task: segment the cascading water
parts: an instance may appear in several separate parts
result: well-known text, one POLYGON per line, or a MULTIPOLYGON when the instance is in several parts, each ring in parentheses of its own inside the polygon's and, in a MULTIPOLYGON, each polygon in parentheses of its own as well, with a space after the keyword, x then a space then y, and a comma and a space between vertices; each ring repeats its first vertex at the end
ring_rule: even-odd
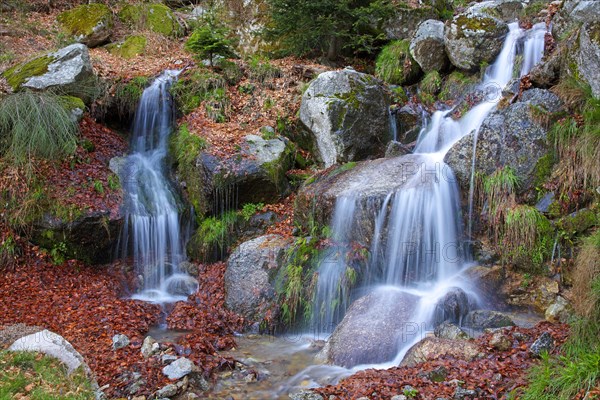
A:
MULTIPOLYGON (((418 156, 403 156, 412 166, 410 177, 400 188, 388 194, 382 202, 375 219, 370 248, 371 259, 362 281, 362 290, 403 290, 420 297, 420 301, 413 314, 412 321, 419 321, 430 330, 437 301, 445 295, 451 287, 460 286, 470 295, 470 287, 458 278, 460 271, 470 262, 470 253, 463 238, 458 186, 452 170, 443 160, 449 149, 464 136, 471 133, 475 136, 487 115, 494 109, 502 97, 502 89, 512 80, 518 41, 524 39, 523 67, 519 75, 524 74, 541 59, 545 28, 538 24, 528 33, 518 28, 518 23, 512 23, 500 54, 494 64, 488 68, 477 90, 485 95, 484 100, 458 120, 452 119, 450 110, 435 112, 420 134, 414 151, 418 156)), ((322 311, 324 306, 332 305, 339 306, 323 290, 338 291, 346 265, 332 264, 320 264, 318 286, 313 310, 322 311)), ((357 217, 351 214, 361 198, 346 194, 338 199, 334 213, 333 233, 343 240, 350 240, 348 235, 344 235, 357 217)), ((421 338, 424 331, 400 345, 397 357, 388 364, 381 364, 380 368, 395 365, 400 361, 409 347, 421 338)), ((346 308, 329 312, 339 318, 346 308)), ((311 373, 304 370, 304 378, 311 373)), ((326 322, 335 324, 335 318, 326 322)), ((331 374, 336 375, 341 372, 337 370, 331 374)))
POLYGON ((135 267, 143 281, 140 291, 133 298, 156 303, 169 303, 186 299, 188 295, 196 291, 198 286, 195 280, 179 269, 180 263, 185 260, 184 244, 186 238, 182 237, 177 196, 166 175, 167 166, 166 161, 169 135, 173 127, 173 104, 168 91, 173 81, 178 76, 179 71, 165 71, 142 94, 132 128, 131 151, 120 173, 125 195, 126 224, 122 234, 121 242, 124 255, 133 255, 135 267))

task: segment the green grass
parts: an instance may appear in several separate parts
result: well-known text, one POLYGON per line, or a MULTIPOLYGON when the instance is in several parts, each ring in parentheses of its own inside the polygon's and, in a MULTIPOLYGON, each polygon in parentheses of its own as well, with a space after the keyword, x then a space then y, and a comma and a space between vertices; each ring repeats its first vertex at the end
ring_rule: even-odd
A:
POLYGON ((32 158, 37 157, 52 159, 58 159, 74 153, 77 143, 78 126, 71 119, 60 98, 50 93, 41 93, 25 91, 5 96, 0 102, 0 153, 11 158, 16 164, 28 164, 32 162, 32 158))
POLYGON ((171 93, 181 111, 186 115, 198 108, 202 102, 206 102, 208 116, 218 122, 226 119, 229 109, 229 101, 226 91, 227 83, 224 77, 217 73, 206 69, 199 69, 190 72, 178 80, 171 88, 171 93))
POLYGON ((418 65, 412 58, 409 51, 409 41, 405 40, 397 40, 391 42, 382 49, 376 60, 375 72, 376 76, 390 84, 402 85, 411 81, 419 74, 420 69, 418 65))
POLYGON ((433 95, 437 94, 440 91, 442 82, 439 72, 435 71, 431 71, 425 75, 425 77, 421 80, 420 87, 422 91, 428 94, 433 95))
POLYGON ((94 399, 94 393, 89 382, 81 368, 75 371, 68 377, 65 366, 56 359, 31 352, 13 352, 1 351, 0 356, 0 399, 27 398, 34 400, 81 400, 94 399))
POLYGON ((135 114, 138 104, 144 90, 148 85, 149 81, 148 77, 143 76, 139 76, 131 79, 132 80, 119 82, 116 86, 115 91, 115 100, 118 112, 121 117, 135 114))
POLYGON ((281 76, 281 70, 272 64, 269 59, 262 57, 254 56, 249 59, 248 64, 248 74, 250 79, 261 83, 265 83, 270 82, 277 78, 281 76))

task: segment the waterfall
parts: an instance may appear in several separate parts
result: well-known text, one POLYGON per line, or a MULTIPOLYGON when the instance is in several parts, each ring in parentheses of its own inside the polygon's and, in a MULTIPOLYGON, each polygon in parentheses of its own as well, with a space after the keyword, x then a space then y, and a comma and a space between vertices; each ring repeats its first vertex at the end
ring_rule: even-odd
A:
POLYGON ((197 290, 197 282, 179 268, 180 263, 186 259, 184 248, 185 239, 182 235, 180 224, 178 197, 166 174, 167 168, 168 139, 173 127, 173 106, 169 89, 179 71, 165 71, 142 94, 132 127, 131 151, 120 173, 125 197, 126 222, 121 241, 124 255, 132 255, 136 271, 142 280, 140 291, 132 298, 158 303, 167 303, 186 299, 188 295, 197 290))

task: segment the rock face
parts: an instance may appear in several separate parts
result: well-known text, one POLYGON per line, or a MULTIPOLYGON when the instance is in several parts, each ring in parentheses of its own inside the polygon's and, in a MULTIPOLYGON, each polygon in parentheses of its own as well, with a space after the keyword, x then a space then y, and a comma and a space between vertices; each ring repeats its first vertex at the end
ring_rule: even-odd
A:
POLYGON ((416 296, 396 290, 380 290, 358 299, 351 306, 342 321, 336 328, 318 357, 326 362, 349 368, 360 364, 382 362, 392 360, 397 353, 401 345, 411 341, 414 335, 420 334, 418 323, 412 321, 411 317, 418 301, 416 296))
POLYGON ((437 14, 435 10, 430 7, 423 7, 415 8, 400 5, 395 7, 395 13, 389 20, 384 28, 387 38, 393 40, 410 39, 417 29, 420 23, 426 20, 436 18, 437 14))
POLYGON ((153 32, 159 33, 165 36, 177 36, 183 33, 183 28, 175 15, 170 8, 163 4, 126 4, 117 15, 121 21, 130 26, 149 30, 153 32))
POLYGON ((476 358, 480 352, 479 348, 475 343, 463 340, 458 340, 444 339, 436 337, 427 337, 409 349, 406 355, 399 366, 406 366, 411 367, 423 362, 433 360, 441 356, 451 356, 458 359, 470 361, 476 358))
MULTIPOLYGON (((592 95, 596 98, 600 98, 600 21, 596 20, 595 22, 589 22, 583 25, 580 31, 579 42, 579 50, 576 56, 576 61, 581 78, 589 84, 592 90, 592 95)), ((596 17, 600 19, 600 12, 596 17)))
POLYGON ((34 334, 23 337, 14 342, 9 348, 9 351, 28 351, 39 352, 58 359, 67 367, 69 375, 78 368, 83 365, 87 372, 89 369, 85 363, 83 358, 73 347, 70 343, 61 336, 53 332, 47 330, 43 330, 34 334))
POLYGON ((552 29, 554 37, 559 37, 570 29, 575 25, 596 22, 600 17, 600 2, 593 0, 565 0, 562 7, 553 20, 553 27, 552 29))
POLYGON ((432 71, 440 71, 445 69, 449 66, 449 61, 445 51, 444 38, 444 23, 436 20, 426 20, 420 24, 410 43, 410 52, 412 56, 425 73, 432 71))
POLYGON ((58 89, 62 93, 75 95, 79 94, 80 86, 87 80, 93 77, 93 69, 90 61, 88 49, 84 44, 73 44, 57 51, 37 58, 23 64, 18 65, 4 72, 2 75, 14 89, 25 88, 37 90, 58 89))
MULTIPOLYGON (((548 149, 547 138, 547 130, 540 121, 542 117, 546 117, 560 110, 561 103, 557 96, 547 90, 537 89, 532 89, 523 93, 522 100, 503 109, 497 110, 488 115, 481 126, 479 133, 476 152, 476 173, 490 175, 498 168, 510 166, 521 179, 520 191, 525 192, 531 189, 535 182, 538 161, 547 154, 548 149)), ((471 174, 472 144, 472 135, 467 135, 458 141, 446 155, 445 160, 452 168, 462 188, 468 188, 471 174)))
POLYGON ((274 286, 274 280, 285 259, 285 253, 291 244, 291 240, 275 235, 267 235, 243 243, 239 246, 235 250, 230 256, 225 274, 226 304, 229 309, 243 316, 247 319, 254 322, 260 322, 268 316, 277 317, 279 306, 274 286))
POLYGON ((452 64, 461 69, 471 71, 477 70, 483 62, 487 63, 491 63, 501 50, 503 44, 504 38, 508 31, 508 26, 503 22, 497 19, 484 14, 476 13, 465 13, 456 15, 450 22, 446 24, 444 32, 444 41, 446 48, 446 52, 452 64))
POLYGON ((302 97, 300 112, 300 121, 309 132, 313 145, 314 153, 326 167, 339 163, 366 159, 370 157, 383 155, 387 141, 391 139, 390 131, 389 110, 390 101, 380 81, 369 75, 357 72, 352 69, 345 69, 341 71, 333 71, 322 73, 310 85, 302 97))
POLYGON ((113 15, 110 9, 106 5, 99 3, 91 3, 93 4, 81 5, 58 15, 57 19, 62 26, 64 30, 75 38, 75 40, 90 47, 96 47, 108 41, 113 24, 113 15))

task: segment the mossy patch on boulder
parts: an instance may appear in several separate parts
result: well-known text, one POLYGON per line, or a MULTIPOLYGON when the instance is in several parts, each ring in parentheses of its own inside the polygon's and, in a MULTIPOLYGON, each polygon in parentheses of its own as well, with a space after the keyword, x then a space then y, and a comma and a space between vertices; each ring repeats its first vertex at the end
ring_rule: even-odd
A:
POLYGON ((97 46, 107 41, 110 35, 113 24, 113 15, 110 9, 106 5, 98 3, 94 3, 87 5, 82 5, 73 9, 64 12, 58 15, 57 19, 65 31, 74 36, 76 40, 91 47, 97 46))
POLYGON ((123 7, 118 16, 122 21, 130 26, 142 29, 146 29, 167 36, 178 36, 183 33, 183 29, 177 20, 171 9, 165 5, 161 4, 128 4, 123 7))
POLYGON ((31 77, 40 76, 48 72, 48 66, 54 61, 54 57, 48 55, 44 55, 22 64, 13 67, 3 72, 1 75, 6 80, 13 90, 16 90, 31 77))
POLYGON ((147 45, 147 40, 145 36, 139 35, 132 35, 127 38, 123 41, 106 46, 107 51, 112 54, 119 56, 126 59, 130 59, 139 55, 143 54, 144 51, 147 45))

